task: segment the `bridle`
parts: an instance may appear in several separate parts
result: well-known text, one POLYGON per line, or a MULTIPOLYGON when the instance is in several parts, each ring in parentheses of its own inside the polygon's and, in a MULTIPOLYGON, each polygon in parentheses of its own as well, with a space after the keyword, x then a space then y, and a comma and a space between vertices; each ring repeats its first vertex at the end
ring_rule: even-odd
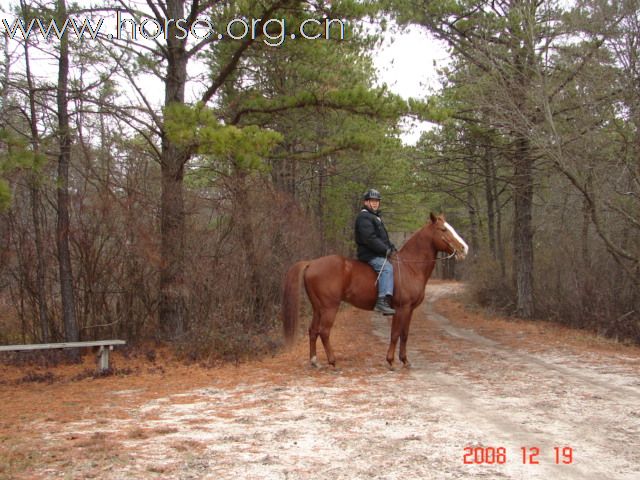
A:
MULTIPOLYGON (((448 260, 456 256, 458 252, 454 245, 443 236, 442 239, 452 250, 452 253, 444 257, 437 257, 433 260, 424 261, 420 261, 402 260, 399 255, 399 252, 396 252, 396 260, 398 264, 402 263, 424 264, 440 261, 448 260)), ((440 231, 446 231, 445 229, 440 231)))
POLYGON ((457 255, 458 251, 454 248, 452 247, 453 248, 453 252, 447 256, 445 257, 438 257, 433 261, 443 260, 447 260, 452 258, 457 255))
POLYGON ((445 257, 437 258, 434 260, 447 260, 455 256, 458 252, 454 245, 443 236, 442 240, 452 249, 452 253, 449 255, 445 257))
MULTIPOLYGON (((452 253, 449 255, 445 257, 437 258, 437 256, 435 260, 447 260, 457 255, 458 251, 455 247, 450 241, 446 239, 444 235, 443 234, 442 239, 452 250, 452 253)), ((440 231, 446 231, 448 230, 444 229, 440 231)))
MULTIPOLYGON (((454 251, 450 254, 445 257, 436 258, 432 260, 424 261, 412 261, 402 260, 399 252, 396 252, 395 258, 398 268, 398 279, 400 283, 402 282, 401 263, 410 264, 423 264, 434 263, 440 260, 447 260, 453 258, 458 252, 456 248, 443 236, 442 240, 454 251)), ((376 285, 378 282, 384 265, 387 261, 391 261, 390 257, 385 257, 385 261, 376 279, 376 285)))

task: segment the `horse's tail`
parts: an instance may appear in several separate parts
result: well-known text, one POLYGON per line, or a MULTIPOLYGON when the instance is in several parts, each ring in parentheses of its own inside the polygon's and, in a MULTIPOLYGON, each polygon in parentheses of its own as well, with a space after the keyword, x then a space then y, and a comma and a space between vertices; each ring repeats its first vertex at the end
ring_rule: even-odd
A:
POLYGON ((297 332, 299 321, 300 299, 300 288, 303 273, 309 265, 309 261, 300 261, 293 265, 288 271, 285 277, 283 288, 282 301, 282 316, 284 336, 287 344, 291 344, 297 332))

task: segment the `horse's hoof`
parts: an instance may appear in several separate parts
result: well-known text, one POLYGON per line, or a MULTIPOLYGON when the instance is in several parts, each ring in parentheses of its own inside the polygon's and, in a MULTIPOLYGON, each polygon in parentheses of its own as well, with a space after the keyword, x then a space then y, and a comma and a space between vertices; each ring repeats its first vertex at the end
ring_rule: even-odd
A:
POLYGON ((403 362, 403 368, 409 369, 412 368, 412 363, 407 360, 403 362))
POLYGON ((310 366, 314 368, 319 368, 318 362, 317 361, 317 357, 315 356, 310 359, 310 366))
POLYGON ((387 362, 387 366, 390 372, 391 371, 395 371, 395 367, 393 363, 394 362, 387 362))

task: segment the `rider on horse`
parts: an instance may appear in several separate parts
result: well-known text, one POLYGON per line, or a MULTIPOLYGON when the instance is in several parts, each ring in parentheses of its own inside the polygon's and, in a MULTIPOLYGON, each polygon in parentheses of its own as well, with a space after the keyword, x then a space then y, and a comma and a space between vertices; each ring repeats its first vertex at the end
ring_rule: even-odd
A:
POLYGON ((355 222, 355 240, 357 244, 357 255, 358 259, 369 264, 379 274, 377 286, 378 292, 377 300, 374 309, 386 315, 394 315, 395 311, 388 303, 393 294, 394 282, 393 268, 389 256, 397 250, 391 241, 381 218, 379 209, 381 198, 380 192, 374 189, 369 189, 363 196, 363 208, 358 215, 355 222))

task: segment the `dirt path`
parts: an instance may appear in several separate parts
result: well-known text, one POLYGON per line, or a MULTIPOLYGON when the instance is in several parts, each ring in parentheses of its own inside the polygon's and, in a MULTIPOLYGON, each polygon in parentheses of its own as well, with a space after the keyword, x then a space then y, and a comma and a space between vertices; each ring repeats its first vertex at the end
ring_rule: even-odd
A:
POLYGON ((441 359, 436 365, 425 360, 425 345, 421 342, 414 352, 416 368, 412 372, 417 386, 421 385, 430 392, 422 406, 440 413, 440 424, 451 440, 440 444, 444 451, 458 453, 448 459, 452 478, 466 478, 470 474, 492 478, 632 479, 640 476, 640 379, 637 359, 629 365, 616 364, 615 358, 608 358, 607 364, 588 355, 575 356, 561 351, 538 354, 527 353, 482 336, 471 330, 454 326, 447 318, 434 312, 433 301, 439 296, 451 292, 452 285, 430 286, 430 297, 424 308, 430 321, 436 324, 436 329, 455 340, 440 344, 441 359), (485 447, 505 448, 506 460, 505 465, 480 464, 482 457, 493 453, 485 447), (466 458, 475 465, 464 465, 464 455, 459 455, 466 445, 486 448, 466 458), (531 453, 539 463, 531 464, 531 453), (441 348, 450 343, 450 349, 441 348))
MULTIPOLYGON (((7 478, 69 478, 148 479, 152 478, 209 479, 452 479, 456 478, 571 479, 640 479, 640 353, 638 349, 570 349, 515 325, 508 328, 475 327, 449 305, 449 313, 435 313, 434 301, 458 291, 459 284, 429 284, 427 302, 414 317, 408 351, 414 368, 390 372, 384 365, 389 320, 366 312, 345 309, 338 320, 335 338, 339 369, 307 367, 305 341, 293 351, 270 360, 213 372, 199 387, 156 392, 149 386, 103 383, 103 389, 113 389, 103 408, 62 421, 24 414, 22 427, 15 433, 29 457, 4 470, 7 478)), ((4 441, 0 428, 0 451, 10 445, 10 424, 6 424, 4 441)))

